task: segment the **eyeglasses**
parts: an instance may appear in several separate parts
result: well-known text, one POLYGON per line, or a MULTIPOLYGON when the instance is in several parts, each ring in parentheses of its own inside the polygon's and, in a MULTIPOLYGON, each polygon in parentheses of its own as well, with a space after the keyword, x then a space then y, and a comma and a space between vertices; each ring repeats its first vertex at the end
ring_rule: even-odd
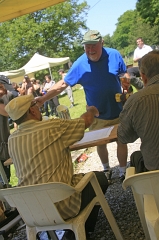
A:
MULTIPOLYGON (((37 103, 37 101, 36 101, 32 103, 30 107, 32 107, 36 105, 37 103)), ((37 106, 38 106, 38 105, 37 104, 37 106)))
POLYGON ((37 101, 34 101, 31 105, 30 107, 32 107, 36 105, 40 112, 40 107, 38 105, 37 101))

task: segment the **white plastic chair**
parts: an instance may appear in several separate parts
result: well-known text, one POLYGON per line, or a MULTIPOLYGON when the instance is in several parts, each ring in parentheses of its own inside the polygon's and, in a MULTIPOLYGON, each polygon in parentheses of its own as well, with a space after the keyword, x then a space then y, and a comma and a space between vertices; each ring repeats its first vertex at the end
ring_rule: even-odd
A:
MULTIPOLYGON (((90 172, 85 175, 75 188, 63 183, 53 183, 39 184, 30 186, 18 187, 7 189, 0 190, 0 199, 4 201, 5 199, 12 207, 16 207, 20 214, 26 225, 27 236, 28 240, 35 240, 37 232, 46 231, 58 230, 63 229, 68 229, 72 230, 75 234, 77 240, 86 240, 85 229, 85 222, 89 215, 95 204, 99 203, 101 206, 115 235, 117 240, 122 240, 123 238, 118 227, 110 209, 103 193, 101 189, 94 173, 90 172), (76 191, 81 192, 84 188, 89 182, 91 183, 97 196, 88 204, 88 206, 75 217, 68 220, 63 220, 54 204, 55 203, 67 198, 71 195, 76 191)), ((51 236, 53 240, 56 239, 55 236, 51 236)))
POLYGON ((159 239, 159 170, 155 171, 150 171, 138 174, 135 174, 135 167, 131 167, 127 169, 126 173, 126 177, 123 183, 123 188, 126 189, 126 187, 131 186, 139 215, 144 231, 146 239, 147 240, 155 240, 159 239))

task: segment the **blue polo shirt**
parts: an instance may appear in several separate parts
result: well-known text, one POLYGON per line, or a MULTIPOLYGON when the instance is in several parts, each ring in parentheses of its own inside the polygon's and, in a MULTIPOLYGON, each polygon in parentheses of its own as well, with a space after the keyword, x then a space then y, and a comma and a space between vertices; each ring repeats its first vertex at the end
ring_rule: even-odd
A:
POLYGON ((101 58, 96 62, 94 62, 89 59, 85 53, 76 60, 67 74, 64 79, 64 80, 68 85, 73 86, 76 84, 81 84, 83 87, 85 92, 87 105, 90 106, 94 106, 98 109, 99 113, 99 118, 102 119, 111 120, 119 117, 119 115, 122 109, 122 104, 117 102, 116 103, 115 94, 117 93, 121 93, 121 86, 120 81, 118 75, 126 72, 126 67, 124 62, 120 54, 117 50, 110 48, 103 48, 101 58))

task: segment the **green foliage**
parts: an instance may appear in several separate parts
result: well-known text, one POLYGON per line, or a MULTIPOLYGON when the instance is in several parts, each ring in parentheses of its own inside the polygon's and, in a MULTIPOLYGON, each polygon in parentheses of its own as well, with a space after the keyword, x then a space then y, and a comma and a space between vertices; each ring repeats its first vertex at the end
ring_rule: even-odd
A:
POLYGON ((11 186, 17 186, 18 182, 18 178, 16 177, 14 165, 12 163, 11 168, 11 177, 10 182, 11 186))
POLYGON ((136 23, 136 15, 137 15, 136 11, 134 11, 130 10, 132 11, 127 11, 122 15, 118 18, 118 23, 115 25, 117 26, 115 31, 112 37, 113 47, 119 50, 123 56, 124 56, 133 51, 135 46, 135 40, 132 44, 132 39, 131 30, 136 23))
POLYGON ((104 42, 104 46, 109 47, 109 48, 113 47, 112 42, 111 36, 108 34, 103 37, 104 42))
POLYGON ((36 52, 42 55, 50 57, 63 57, 70 56, 71 60, 75 60, 83 50, 82 46, 73 43, 78 40, 80 41, 82 37, 81 31, 82 29, 86 30, 87 28, 85 22, 86 11, 87 11, 89 7, 85 1, 79 4, 77 0, 69 0, 65 2, 33 13, 31 13, 23 16, 0 24, 0 46, 1 44, 0 53, 0 71, 2 71, 20 68, 29 61, 29 60, 36 52))
POLYGON ((70 101, 67 95, 67 94, 60 96, 59 99, 60 104, 63 105, 67 106, 69 109, 70 115, 72 119, 73 119, 77 118, 86 111, 86 105, 85 94, 83 88, 82 89, 81 85, 76 85, 76 86, 71 89, 73 89, 73 93, 75 106, 73 108, 69 108, 70 104, 70 101))
POLYGON ((152 45, 157 45, 159 42, 159 26, 155 26, 153 27, 149 24, 144 22, 137 11, 135 10, 131 11, 127 11, 121 15, 118 19, 118 23, 116 25, 116 29, 112 37, 108 38, 110 37, 107 34, 104 38, 108 43, 107 47, 108 46, 110 46, 117 49, 122 55, 125 59, 129 59, 128 60, 129 63, 133 63, 132 55, 136 47, 136 39, 141 36, 144 40, 145 44, 152 45), (129 62, 130 58, 132 62, 129 62))
POLYGON ((148 23, 153 26, 154 25, 158 25, 159 23, 159 1, 157 0, 138 0, 136 6, 137 10, 142 18, 143 18, 146 23, 148 23))

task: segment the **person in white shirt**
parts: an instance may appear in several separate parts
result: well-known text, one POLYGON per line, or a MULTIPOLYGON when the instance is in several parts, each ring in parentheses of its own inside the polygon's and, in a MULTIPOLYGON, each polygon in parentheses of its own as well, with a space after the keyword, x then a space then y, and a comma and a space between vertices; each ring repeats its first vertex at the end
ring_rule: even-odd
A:
MULTIPOLYGON (((133 60, 135 63, 138 62, 138 66, 139 66, 141 58, 146 54, 152 51, 153 49, 148 45, 144 44, 144 41, 142 37, 138 37, 140 38, 137 38, 136 43, 137 43, 137 47, 134 52, 133 60)), ((133 68, 129 68, 127 69, 129 74, 131 75, 129 76, 133 76, 140 77, 139 68, 140 67, 131 67, 133 68)))
POLYGON ((139 64, 140 59, 146 54, 152 51, 153 49, 149 46, 145 44, 144 43, 143 39, 141 37, 136 40, 137 46, 137 47, 134 52, 134 56, 133 58, 134 62, 138 62, 139 64))
MULTIPOLYGON (((49 116, 48 105, 49 104, 51 112, 50 113, 52 117, 54 113, 57 116, 58 115, 56 109, 56 108, 59 104, 58 96, 55 96, 55 97, 44 103, 44 108, 46 113, 45 116, 49 116)), ((55 83, 56 82, 52 80, 50 75, 45 75, 45 79, 46 81, 45 85, 43 89, 46 92, 48 92, 50 89, 55 83)))
MULTIPOLYGON (((66 92, 69 98, 71 103, 70 107, 71 109, 74 105, 74 101, 73 92, 71 86, 68 86, 64 91, 66 92)), ((63 69, 61 69, 58 71, 59 75, 61 75, 63 81, 65 79, 63 78, 67 75, 66 74, 63 69)))

